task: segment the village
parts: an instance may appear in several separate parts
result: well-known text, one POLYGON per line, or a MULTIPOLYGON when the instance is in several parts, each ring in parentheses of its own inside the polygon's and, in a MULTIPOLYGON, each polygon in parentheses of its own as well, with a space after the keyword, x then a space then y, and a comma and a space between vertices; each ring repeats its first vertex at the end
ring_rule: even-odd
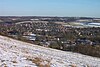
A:
MULTIPOLYGON (((16 22, 12 21, 14 22, 9 21, 11 22, 1 22, 0 25, 0 34, 3 35, 16 39, 20 40, 34 44, 46 47, 48 47, 61 50, 68 51, 74 51, 74 50, 73 46, 74 47, 81 45, 85 45, 88 46, 86 45, 93 46, 100 46, 100 28, 98 27, 81 28, 70 27, 68 26, 64 26, 58 22, 62 22, 60 21, 64 22, 68 20, 57 20, 55 19, 51 21, 50 22, 47 17, 46 19, 44 18, 38 19, 34 18, 36 19, 25 20, 25 19, 20 21, 20 20, 16 22)), ((73 20, 69 20, 71 21, 75 20, 71 18, 73 20)))

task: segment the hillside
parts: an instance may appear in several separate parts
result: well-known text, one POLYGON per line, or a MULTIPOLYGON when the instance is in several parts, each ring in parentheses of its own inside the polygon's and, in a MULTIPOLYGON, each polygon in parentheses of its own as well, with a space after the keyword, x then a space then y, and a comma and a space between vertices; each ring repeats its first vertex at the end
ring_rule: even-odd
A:
POLYGON ((97 58, 93 57, 80 54, 77 53, 67 52, 62 51, 54 49, 48 48, 43 47, 27 43, 15 40, 12 39, 7 37, 1 36, 0 37, 0 67, 39 67, 37 66, 42 67, 100 67, 100 58, 97 58))

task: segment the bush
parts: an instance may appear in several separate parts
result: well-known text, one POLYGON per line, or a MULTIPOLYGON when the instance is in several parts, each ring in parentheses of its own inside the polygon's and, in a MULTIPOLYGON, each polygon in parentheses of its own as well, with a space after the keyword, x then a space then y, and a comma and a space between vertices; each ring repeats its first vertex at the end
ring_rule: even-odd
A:
MULTIPOLYGON (((75 52, 81 53, 87 55, 93 56, 96 57, 100 57, 100 46, 96 46, 86 45, 76 45, 78 46, 74 46, 72 51, 75 52)), ((70 49, 72 49, 71 47, 70 49)))

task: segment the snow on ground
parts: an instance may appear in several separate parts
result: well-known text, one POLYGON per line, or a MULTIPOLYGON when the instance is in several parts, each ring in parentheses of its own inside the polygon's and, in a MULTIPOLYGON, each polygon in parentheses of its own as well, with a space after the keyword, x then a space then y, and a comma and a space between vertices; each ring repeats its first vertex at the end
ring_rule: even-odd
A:
MULTIPOLYGON (((71 52, 66 52, 54 49, 48 48, 43 47, 27 43, 15 40, 12 39, 7 37, 1 36, 0 37, 0 67, 5 67, 3 66, 12 67, 38 67, 40 65, 46 65, 46 63, 49 67, 50 64, 50 67, 74 67, 72 66, 76 67, 74 66, 79 67, 100 67, 100 58, 97 58, 93 57, 80 54, 71 52)), ((44 66, 46 67, 48 66, 46 66, 44 66)))

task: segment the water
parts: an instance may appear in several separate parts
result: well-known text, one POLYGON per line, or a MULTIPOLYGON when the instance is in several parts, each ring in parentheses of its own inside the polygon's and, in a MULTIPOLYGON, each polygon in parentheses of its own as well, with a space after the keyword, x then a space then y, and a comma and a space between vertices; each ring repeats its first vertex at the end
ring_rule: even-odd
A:
POLYGON ((86 27, 100 27, 100 23, 98 22, 83 22, 79 24, 86 27))

